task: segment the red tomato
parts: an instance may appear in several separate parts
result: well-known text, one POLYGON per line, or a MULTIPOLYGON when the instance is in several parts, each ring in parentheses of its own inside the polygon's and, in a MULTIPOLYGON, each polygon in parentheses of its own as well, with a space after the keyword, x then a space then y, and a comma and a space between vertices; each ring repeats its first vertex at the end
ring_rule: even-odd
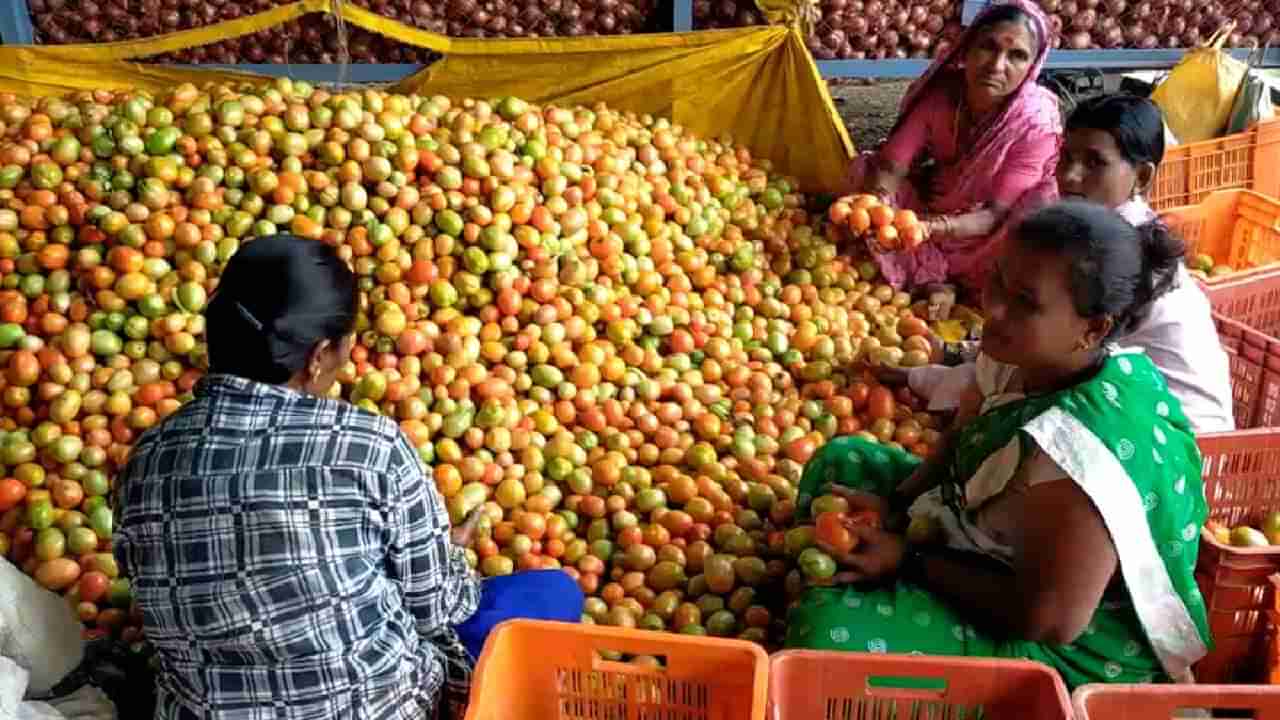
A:
POLYGON ((838 553, 846 554, 852 551, 858 544, 858 540, 852 533, 847 526, 850 522, 850 516, 844 513, 836 512, 826 512, 819 515, 816 520, 815 540, 838 553))
POLYGON ((5 478, 0 481, 0 512, 6 511, 18 505, 26 495, 27 491, 27 487, 21 482, 13 478, 5 478))
POLYGON ((868 397, 867 411, 872 420, 893 419, 896 403, 892 391, 884 386, 878 386, 870 390, 868 397))

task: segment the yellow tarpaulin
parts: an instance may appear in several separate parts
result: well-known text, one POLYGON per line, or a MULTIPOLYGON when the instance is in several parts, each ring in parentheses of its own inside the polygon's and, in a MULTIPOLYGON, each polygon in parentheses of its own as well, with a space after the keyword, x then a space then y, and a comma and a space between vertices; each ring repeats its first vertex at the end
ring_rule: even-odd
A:
POLYGON ((309 13, 339 13, 347 23, 443 55, 443 59, 395 85, 398 91, 464 97, 518 96, 537 103, 584 104, 602 102, 619 109, 665 116, 706 137, 729 135, 787 174, 797 176, 807 190, 837 190, 854 149, 800 33, 811 12, 811 0, 761 0, 762 7, 776 26, 690 33, 551 39, 458 39, 419 30, 335 0, 300 0, 289 5, 215 25, 146 39, 105 44, 48 46, 0 46, 0 91, 29 95, 52 95, 78 90, 139 88, 158 92, 182 82, 265 80, 258 76, 228 72, 178 69, 129 61, 246 35, 285 23, 309 13))

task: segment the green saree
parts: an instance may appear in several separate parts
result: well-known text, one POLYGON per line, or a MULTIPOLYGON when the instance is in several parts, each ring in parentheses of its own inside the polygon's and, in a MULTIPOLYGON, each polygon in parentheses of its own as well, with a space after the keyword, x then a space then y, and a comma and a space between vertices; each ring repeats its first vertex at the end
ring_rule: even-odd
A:
MULTIPOLYGON (((1191 664, 1204 655, 1210 642, 1204 604, 1193 577, 1200 529, 1207 512, 1200 480, 1200 456, 1188 422, 1159 372, 1143 353, 1115 352, 1092 379, 1057 393, 1015 399, 986 411, 963 428, 950 457, 951 482, 962 488, 994 454, 1012 451, 1019 463, 1038 447, 1088 495, 1099 512, 1115 544, 1124 585, 1118 592, 1108 591, 1085 633, 1069 646, 987 638, 928 591, 900 582, 892 587, 868 590, 851 586, 809 589, 789 616, 787 646, 813 649, 1017 658, 1040 661, 1057 669, 1070 687, 1092 682, 1189 681, 1191 664)), ((886 496, 919 462, 901 451, 846 436, 826 444, 805 468, 798 494, 802 512, 824 484, 835 483, 886 496)), ((976 509, 955 501, 947 504, 961 527, 969 526, 976 509)))

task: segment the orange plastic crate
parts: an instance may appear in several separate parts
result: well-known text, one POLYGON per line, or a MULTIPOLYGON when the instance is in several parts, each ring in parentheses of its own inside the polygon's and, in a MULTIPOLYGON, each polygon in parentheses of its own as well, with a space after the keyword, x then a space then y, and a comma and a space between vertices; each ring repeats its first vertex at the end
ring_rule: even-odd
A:
POLYGON ((1221 343, 1228 356, 1233 398, 1233 412, 1237 429, 1280 426, 1280 341, 1242 322, 1214 313, 1214 320, 1221 343))
MULTIPOLYGON (((1280 570, 1280 547, 1241 548, 1223 545, 1206 529, 1202 530, 1196 575, 1205 602, 1215 647, 1195 668, 1198 681, 1209 683, 1260 681, 1263 675, 1269 613, 1276 601, 1269 577, 1280 570)), ((1210 519, 1231 527, 1260 523, 1265 514, 1280 507, 1280 427, 1201 435, 1197 440, 1203 459, 1202 475, 1210 519)))
POLYGON ((1072 697, 1076 720, 1169 720, 1188 710, 1209 711, 1213 717, 1250 718, 1254 720, 1280 720, 1280 687, 1225 685, 1153 685, 1093 684, 1077 688, 1072 697))
POLYGON ((1059 675, 1045 665, 1028 661, 837 652, 784 651, 771 658, 769 720, 862 720, 928 718, 1034 718, 1038 720, 1070 720, 1070 699, 1059 675), (940 687, 935 690, 906 689, 927 683, 940 687))
POLYGON ((698 637, 597 626, 518 620, 501 624, 491 632, 475 670, 466 720, 764 720, 768 689, 768 657, 758 645, 744 641, 698 637), (663 667, 647 667, 608 659, 614 652, 627 656, 656 656, 663 667))
POLYGON ((1280 198, 1280 119, 1265 121, 1246 131, 1210 140, 1167 148, 1149 194, 1149 201, 1155 209, 1160 210, 1199 203, 1211 192, 1227 189, 1245 189, 1280 198))
POLYGON ((1201 281, 1208 286, 1255 275, 1270 269, 1275 270, 1280 262, 1280 200, 1247 190, 1225 190, 1210 194, 1197 204, 1169 209, 1161 212, 1161 217, 1169 227, 1186 241, 1189 259, 1201 253, 1211 256, 1217 265, 1229 265, 1237 272, 1201 281))

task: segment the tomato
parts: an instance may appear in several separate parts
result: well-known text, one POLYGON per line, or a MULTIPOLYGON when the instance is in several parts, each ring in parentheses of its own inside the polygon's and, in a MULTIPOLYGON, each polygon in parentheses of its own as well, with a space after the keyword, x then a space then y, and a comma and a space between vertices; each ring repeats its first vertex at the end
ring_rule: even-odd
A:
POLYGON ((837 513, 847 513, 851 510, 848 500, 842 496, 836 495, 823 495, 813 500, 810 506, 810 513, 815 517, 822 514, 834 512, 837 513))
POLYGON ((80 576, 78 585, 80 598, 88 603, 96 603, 106 595, 111 581, 105 574, 99 571, 89 571, 80 576))
POLYGON ((27 485, 14 478, 4 478, 0 480, 0 512, 6 511, 17 506, 27 494, 27 485))
POLYGON ((45 588, 56 591, 62 590, 70 586, 79 578, 81 571, 80 565, 74 561, 66 558, 55 558, 42 563, 36 568, 35 575, 36 581, 45 588))
POLYGON ((808 548, 801 553, 798 559, 799 568, 810 580, 828 580, 834 576, 836 571, 836 562, 824 552, 816 548, 808 548))
POLYGON ((834 552, 842 555, 847 554, 857 547, 858 541, 846 525, 852 524, 849 514, 837 512, 826 512, 817 516, 816 521, 815 540, 834 552))
POLYGON ((880 386, 871 389, 868 395, 867 412, 868 416, 874 420, 890 420, 894 418, 896 403, 892 391, 888 388, 880 386))

